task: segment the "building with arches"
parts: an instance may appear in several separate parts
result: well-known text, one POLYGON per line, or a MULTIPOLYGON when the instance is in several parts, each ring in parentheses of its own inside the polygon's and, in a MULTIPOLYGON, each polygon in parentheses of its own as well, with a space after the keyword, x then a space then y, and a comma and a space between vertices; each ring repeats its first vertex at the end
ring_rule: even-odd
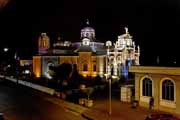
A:
POLYGON ((153 109, 158 110, 175 113, 180 114, 180 89, 179 85, 180 87, 180 68, 174 67, 154 67, 136 66, 131 66, 130 68, 129 66, 129 71, 135 73, 135 99, 139 101, 139 105, 145 107, 149 108, 149 101, 152 96, 154 99, 154 105, 153 109))
POLYGON ((85 77, 89 76, 94 77, 98 75, 103 76, 105 72, 106 49, 103 42, 100 42, 96 40, 95 35, 95 29, 93 28, 89 25, 88 19, 85 27, 81 29, 80 34, 80 41, 74 42, 66 41, 62 41, 59 36, 57 40, 53 45, 53 47, 50 47, 50 39, 46 33, 41 33, 41 34, 38 39, 38 54, 33 56, 33 73, 34 73, 36 77, 42 77, 40 76, 51 78, 49 74, 49 65, 51 65, 56 66, 60 64, 67 63, 71 64, 73 67, 74 63, 77 67, 78 72, 83 76, 85 77))
POLYGON ((132 40, 132 36, 129 33, 127 28, 125 29, 126 33, 120 36, 118 36, 118 39, 114 45, 109 41, 112 44, 108 44, 107 45, 108 41, 106 43, 98 41, 95 36, 95 30, 94 28, 90 26, 88 19, 85 27, 81 29, 80 34, 80 40, 75 42, 66 41, 62 41, 59 36, 57 40, 53 45, 53 47, 50 47, 50 37, 45 33, 43 33, 39 36, 38 41, 38 54, 33 56, 33 73, 34 73, 36 77, 41 77, 41 76, 50 78, 48 74, 48 70, 49 65, 53 65, 55 66, 60 64, 67 63, 74 65, 75 64, 79 73, 80 74, 85 77, 88 76, 94 77, 98 75, 103 76, 108 73, 109 75, 114 75, 116 76, 125 75, 125 73, 128 73, 127 68, 127 66, 132 65, 139 65, 139 61, 140 51, 138 46, 138 50, 136 50, 136 48, 135 44, 132 40), (127 71, 122 73, 124 74, 120 74, 116 71, 122 71, 127 71))

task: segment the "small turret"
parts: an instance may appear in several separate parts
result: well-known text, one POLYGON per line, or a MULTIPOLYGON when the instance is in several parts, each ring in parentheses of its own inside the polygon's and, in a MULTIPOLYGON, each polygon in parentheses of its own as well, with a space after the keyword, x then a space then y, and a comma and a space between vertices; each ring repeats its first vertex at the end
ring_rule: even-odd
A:
POLYGON ((47 53, 49 48, 50 48, 50 40, 46 33, 41 33, 41 34, 38 39, 38 52, 39 54, 43 54, 47 53))

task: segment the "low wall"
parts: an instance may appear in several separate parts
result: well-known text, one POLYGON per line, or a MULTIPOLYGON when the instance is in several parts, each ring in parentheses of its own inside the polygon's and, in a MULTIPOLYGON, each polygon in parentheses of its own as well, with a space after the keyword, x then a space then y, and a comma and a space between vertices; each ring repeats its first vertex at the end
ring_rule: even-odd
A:
POLYGON ((55 90, 50 88, 39 85, 29 82, 21 80, 18 80, 14 78, 1 75, 0 74, 0 78, 1 78, 17 83, 18 81, 18 85, 19 84, 32 88, 46 93, 52 95, 55 93, 55 90))

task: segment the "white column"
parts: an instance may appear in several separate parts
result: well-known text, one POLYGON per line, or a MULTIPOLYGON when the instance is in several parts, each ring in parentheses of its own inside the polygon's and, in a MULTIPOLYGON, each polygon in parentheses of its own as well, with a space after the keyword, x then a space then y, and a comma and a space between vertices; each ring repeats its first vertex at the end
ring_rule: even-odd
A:
POLYGON ((114 63, 112 63, 113 65, 113 75, 117 76, 117 64, 116 55, 114 58, 114 63))
POLYGON ((107 67, 107 74, 110 75, 111 75, 111 68, 109 64, 107 67))
POLYGON ((116 77, 117 75, 117 64, 114 64, 113 71, 115 73, 113 73, 116 77))

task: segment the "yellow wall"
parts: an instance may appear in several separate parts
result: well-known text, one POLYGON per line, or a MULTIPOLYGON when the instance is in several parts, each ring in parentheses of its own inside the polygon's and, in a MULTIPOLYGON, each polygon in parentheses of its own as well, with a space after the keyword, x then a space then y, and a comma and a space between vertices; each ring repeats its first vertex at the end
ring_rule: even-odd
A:
POLYGON ((35 76, 39 78, 40 76, 41 78, 41 56, 33 56, 33 72, 35 75, 35 76))
POLYGON ((91 66, 92 61, 91 57, 92 53, 90 52, 80 52, 79 55, 78 61, 78 65, 77 65, 79 73, 83 76, 85 77, 90 76, 91 76, 92 67, 91 66), (83 71, 83 65, 86 64, 87 64, 87 71, 83 71))
POLYGON ((105 72, 105 67, 104 69, 106 60, 105 58, 107 57, 103 56, 97 56, 97 62, 96 63, 98 75, 103 76, 105 72))
POLYGON ((77 64, 77 60, 78 56, 60 56, 59 63, 60 64, 66 63, 73 64, 77 64))
POLYGON ((93 71, 93 64, 97 65, 96 64, 96 58, 95 56, 91 56, 91 52, 82 52, 78 55, 80 56, 60 56, 59 63, 59 64, 68 63, 74 65, 72 64, 76 64, 77 65, 77 69, 80 74, 85 77, 90 76, 95 77, 96 75, 96 71, 93 71), (88 70, 87 71, 83 71, 83 65, 86 64, 87 64, 88 68, 88 70))
POLYGON ((24 66, 26 64, 32 65, 32 60, 20 60, 20 66, 24 66))
POLYGON ((139 101, 139 104, 140 106, 148 108, 149 106, 149 98, 151 97, 143 96, 141 94, 141 86, 142 86, 141 82, 145 76, 146 77, 151 78, 152 82, 153 92, 152 94, 154 98, 154 108, 152 109, 168 112, 179 114, 180 114, 180 76, 179 71, 180 73, 180 68, 159 67, 145 67, 144 70, 142 66, 138 67, 137 66, 135 67, 131 67, 129 68, 130 72, 135 72, 135 99, 139 101), (164 79, 168 79, 173 81, 175 90, 174 91, 175 100, 174 101, 170 101, 161 99, 162 93, 161 89, 162 87, 162 82, 164 79))
POLYGON ((78 69, 80 74, 85 77, 89 76, 94 77, 95 77, 99 74, 104 74, 103 71, 104 60, 103 62, 104 58, 105 57, 99 56, 92 56, 92 53, 90 52, 81 52, 79 53, 78 62, 78 69), (83 71, 83 65, 86 64, 88 65, 88 71, 83 71), (96 67, 96 71, 93 70, 93 66, 95 65, 96 67))
MULTIPOLYGON (((105 71, 104 70, 105 56, 93 56, 91 52, 79 52, 79 56, 59 56, 59 64, 68 63, 74 65, 72 64, 76 64, 77 65, 77 69, 79 73, 80 74, 85 77, 91 76, 92 77, 96 77, 98 75, 102 76, 103 75, 105 71), (86 64, 87 64, 87 69, 88 67, 87 71, 83 71, 83 65, 86 64), (93 70, 93 66, 95 65, 96 67, 96 71, 93 70)), ((41 75, 41 71, 42 73, 41 69, 42 65, 41 67, 41 56, 34 56, 33 59, 33 73, 38 77, 42 76, 41 75)))

